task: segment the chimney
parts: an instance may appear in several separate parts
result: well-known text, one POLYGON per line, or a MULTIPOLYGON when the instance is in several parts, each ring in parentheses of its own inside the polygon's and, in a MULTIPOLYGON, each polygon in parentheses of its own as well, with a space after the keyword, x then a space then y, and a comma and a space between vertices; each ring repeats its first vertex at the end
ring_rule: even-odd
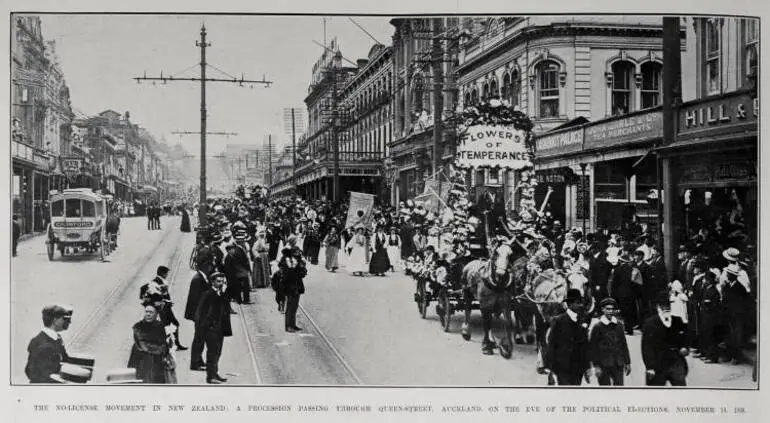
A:
POLYGON ((358 59, 357 61, 357 65, 359 69, 362 69, 366 67, 369 61, 368 59, 358 59))

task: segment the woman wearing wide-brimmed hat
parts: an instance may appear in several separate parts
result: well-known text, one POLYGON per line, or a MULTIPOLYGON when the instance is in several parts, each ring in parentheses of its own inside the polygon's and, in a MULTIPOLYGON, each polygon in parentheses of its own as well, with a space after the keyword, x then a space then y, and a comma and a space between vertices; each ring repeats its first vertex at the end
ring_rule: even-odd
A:
POLYGON ((144 314, 143 319, 133 325, 133 332, 134 344, 132 348, 127 367, 136 369, 137 378, 145 383, 162 384, 167 383, 166 369, 172 361, 169 348, 170 339, 163 324, 158 317, 159 311, 153 299, 149 298, 144 301, 144 314))
POLYGON ((337 231, 336 226, 330 226, 328 235, 324 239, 323 243, 325 247, 325 269, 331 272, 335 272, 339 265, 338 259, 341 246, 341 240, 340 235, 337 231))
POLYGON ((389 234, 387 238, 387 253, 391 266, 390 270, 395 272, 397 263, 401 260, 401 249, 402 241, 395 226, 391 226, 389 230, 389 234))

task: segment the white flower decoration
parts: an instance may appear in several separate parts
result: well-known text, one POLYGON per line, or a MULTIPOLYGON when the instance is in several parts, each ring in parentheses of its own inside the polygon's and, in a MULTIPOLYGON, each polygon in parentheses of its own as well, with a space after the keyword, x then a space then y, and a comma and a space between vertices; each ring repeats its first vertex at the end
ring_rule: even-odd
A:
POLYGON ((493 108, 496 108, 501 106, 504 104, 498 99, 491 99, 489 102, 489 106, 493 108))

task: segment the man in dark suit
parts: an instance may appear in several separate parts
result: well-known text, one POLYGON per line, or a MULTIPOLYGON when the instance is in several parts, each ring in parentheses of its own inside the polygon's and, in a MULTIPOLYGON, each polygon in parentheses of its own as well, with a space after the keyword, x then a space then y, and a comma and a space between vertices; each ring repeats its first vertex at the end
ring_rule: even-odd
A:
POLYGON ((229 302, 224 293, 225 275, 216 271, 211 276, 211 288, 204 293, 196 312, 196 330, 201 332, 205 341, 206 353, 206 361, 207 383, 214 384, 219 384, 228 380, 219 374, 218 362, 222 351, 224 337, 232 336, 232 331, 230 319, 230 309, 229 302))
POLYGON ((45 307, 42 311, 43 330, 31 340, 28 347, 28 359, 25 369, 25 373, 29 379, 30 383, 59 383, 50 376, 57 373, 61 370, 61 363, 67 361, 68 357, 60 332, 68 329, 70 324, 73 311, 71 308, 55 305, 45 307))
MULTIPOLYGON (((210 289, 210 284, 208 275, 212 273, 212 262, 203 260, 197 264, 198 270, 191 280, 184 315, 185 319, 196 322, 196 313, 202 297, 204 293, 210 289)), ((203 332, 198 329, 198 325, 196 323, 191 349, 190 370, 205 370, 204 362, 202 356, 205 341, 203 332)))
POLYGON ((668 382, 673 386, 686 386, 686 378, 688 371, 688 366, 685 358, 689 352, 687 345, 687 328, 680 317, 671 315, 670 296, 666 293, 660 293, 655 302, 656 308, 656 313, 648 318, 644 323, 641 347, 643 361, 646 368, 646 385, 651 386, 663 386, 668 382))
POLYGON ((304 293, 305 289, 303 279, 307 273, 306 264, 303 258, 301 251, 294 249, 284 248, 282 252, 282 256, 278 264, 280 271, 281 279, 281 290, 285 297, 285 331, 290 333, 303 330, 296 325, 296 315, 298 308, 300 295, 304 293))
POLYGON ((238 304, 251 304, 250 297, 250 283, 249 281, 251 270, 249 259, 250 250, 246 247, 249 236, 245 231, 238 231, 233 235, 236 243, 228 248, 228 253, 224 260, 224 267, 230 289, 229 291, 238 304))
POLYGON ((591 247, 591 258, 589 267, 591 288, 593 293, 593 297, 597 303, 601 301, 608 296, 608 284, 610 276, 612 272, 612 266, 607 260, 607 254, 604 248, 598 245, 591 247))
POLYGON ((579 290, 571 289, 567 292, 566 301, 567 307, 566 312, 554 318, 551 324, 547 342, 547 349, 545 359, 545 368, 555 375, 558 385, 580 385, 583 377, 589 382, 589 369, 587 324, 583 316, 582 296, 579 290))

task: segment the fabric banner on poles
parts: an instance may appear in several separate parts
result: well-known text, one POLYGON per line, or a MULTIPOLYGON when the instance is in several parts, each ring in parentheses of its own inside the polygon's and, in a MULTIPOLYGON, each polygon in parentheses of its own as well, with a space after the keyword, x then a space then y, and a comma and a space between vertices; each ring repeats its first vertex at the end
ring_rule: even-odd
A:
POLYGON ((354 192, 350 192, 350 199, 345 228, 355 227, 359 225, 369 228, 373 217, 373 209, 375 196, 372 194, 354 192))

